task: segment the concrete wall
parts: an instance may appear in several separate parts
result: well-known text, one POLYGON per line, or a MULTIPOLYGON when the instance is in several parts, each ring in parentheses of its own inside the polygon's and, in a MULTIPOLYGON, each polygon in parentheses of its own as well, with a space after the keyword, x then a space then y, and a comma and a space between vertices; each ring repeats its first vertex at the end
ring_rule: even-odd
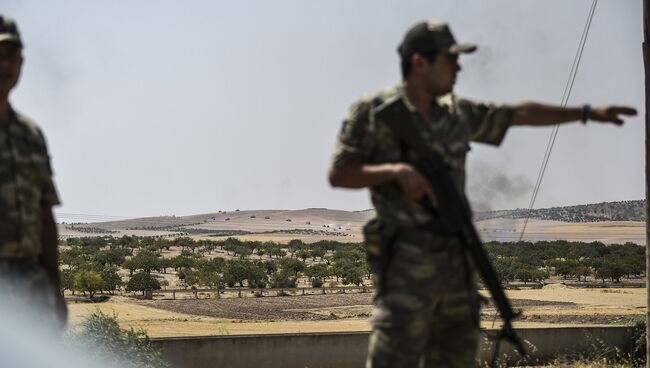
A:
MULTIPOLYGON (((357 368, 362 367, 365 360, 369 332, 350 333, 320 333, 252 335, 153 339, 154 343, 162 349, 163 356, 177 368, 357 368)), ((519 336, 531 344, 528 349, 532 356, 527 362, 543 362, 560 355, 569 354, 573 355, 595 353, 601 353, 608 348, 626 349, 631 335, 631 329, 626 327, 586 327, 584 328, 558 328, 518 329, 519 336)), ((524 364, 508 344, 504 342, 502 350, 511 364, 524 364)), ((485 340, 481 344, 479 357, 483 362, 491 358, 493 345, 485 340)), ((493 336, 496 331, 488 331, 493 336)))

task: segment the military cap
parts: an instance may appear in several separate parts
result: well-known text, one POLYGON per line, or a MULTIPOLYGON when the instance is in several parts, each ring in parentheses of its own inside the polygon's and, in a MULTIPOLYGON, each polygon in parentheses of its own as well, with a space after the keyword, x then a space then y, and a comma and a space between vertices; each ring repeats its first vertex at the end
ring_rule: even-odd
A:
POLYGON ((457 43, 447 23, 435 20, 430 20, 418 23, 409 29, 398 48, 398 52, 402 58, 408 57, 414 53, 430 53, 442 51, 454 54, 474 52, 478 47, 473 44, 461 44, 457 43))
POLYGON ((22 43, 18 29, 15 21, 11 18, 4 15, 0 14, 0 42, 14 42, 19 44, 23 44, 22 43))

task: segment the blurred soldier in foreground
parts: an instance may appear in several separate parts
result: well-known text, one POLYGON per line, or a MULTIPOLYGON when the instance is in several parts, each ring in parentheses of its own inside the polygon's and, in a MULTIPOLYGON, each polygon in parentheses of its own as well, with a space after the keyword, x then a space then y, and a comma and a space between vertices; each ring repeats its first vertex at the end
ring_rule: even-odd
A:
POLYGON ((337 187, 370 189, 378 219, 364 229, 371 263, 377 279, 376 305, 366 367, 412 368, 417 367, 473 367, 479 334, 479 300, 472 263, 466 258, 458 235, 448 231, 442 220, 424 207, 436 207, 438 199, 429 182, 411 164, 415 152, 395 135, 380 113, 396 103, 406 105, 401 116, 390 116, 400 124, 412 124, 430 149, 442 157, 449 169, 449 173, 460 192, 464 193, 466 155, 471 141, 499 146, 510 126, 520 125, 539 126, 590 120, 622 125, 619 115, 633 115, 637 112, 632 108, 611 106, 596 108, 585 105, 581 107, 563 107, 530 102, 502 105, 478 103, 451 94, 460 68, 458 54, 475 52, 477 46, 469 44, 457 44, 446 22, 430 21, 417 24, 408 31, 398 49, 401 59, 402 83, 396 87, 365 97, 354 104, 341 129, 329 176, 330 183, 337 187))
POLYGON ((7 304, 25 304, 40 312, 40 323, 59 329, 66 325, 67 311, 65 302, 60 292, 60 281, 58 267, 57 233, 51 207, 60 203, 52 179, 52 173, 44 136, 36 124, 13 109, 8 100, 10 92, 17 84, 23 63, 23 45, 15 21, 0 14, 0 302, 7 304))

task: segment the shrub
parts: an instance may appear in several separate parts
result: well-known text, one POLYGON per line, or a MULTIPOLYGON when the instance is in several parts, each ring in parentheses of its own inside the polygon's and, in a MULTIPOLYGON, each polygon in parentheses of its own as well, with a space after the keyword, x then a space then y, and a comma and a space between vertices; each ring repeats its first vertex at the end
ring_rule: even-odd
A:
POLYGON ((644 318, 640 318, 635 321, 633 328, 633 333, 631 341, 630 352, 630 359, 632 364, 636 367, 646 367, 646 324, 644 318))
POLYGON ((108 363, 112 366, 130 368, 167 368, 171 366, 161 358, 161 354, 153 345, 145 330, 125 330, 120 328, 115 315, 109 316, 98 311, 88 316, 83 323, 80 330, 70 333, 67 337, 67 343, 73 347, 80 350, 94 358, 98 358, 108 363), (96 348, 94 350, 88 347, 96 348))

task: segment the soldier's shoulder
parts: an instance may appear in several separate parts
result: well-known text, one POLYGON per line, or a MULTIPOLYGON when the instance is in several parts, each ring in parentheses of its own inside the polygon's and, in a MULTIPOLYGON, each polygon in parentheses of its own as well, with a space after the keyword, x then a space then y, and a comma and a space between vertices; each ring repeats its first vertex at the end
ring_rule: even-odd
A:
POLYGON ((385 89, 362 95, 356 102, 352 104, 351 111, 352 114, 357 114, 368 113, 372 109, 382 105, 399 94, 399 89, 396 87, 391 87, 385 89))
POLYGON ((44 140, 43 134, 39 126, 34 120, 27 116, 19 112, 14 110, 15 115, 15 119, 18 124, 22 129, 22 130, 26 135, 30 135, 35 138, 40 140, 44 140))
POLYGON ((442 96, 437 99, 439 105, 446 108, 450 111, 459 113, 471 108, 477 103, 471 99, 464 96, 459 96, 452 93, 447 94, 442 96))

